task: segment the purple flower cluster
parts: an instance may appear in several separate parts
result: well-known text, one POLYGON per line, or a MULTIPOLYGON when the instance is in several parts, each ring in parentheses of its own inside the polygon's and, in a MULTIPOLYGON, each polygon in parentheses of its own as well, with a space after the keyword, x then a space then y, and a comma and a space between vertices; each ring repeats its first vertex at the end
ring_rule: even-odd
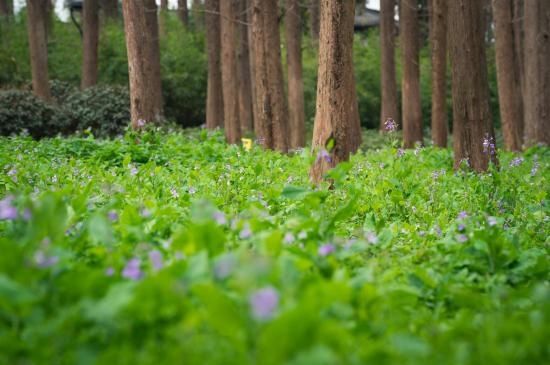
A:
POLYGON ((217 279, 222 280, 230 276, 235 266, 235 258, 231 255, 226 255, 217 260, 214 266, 214 275, 217 279))
POLYGON ((149 252, 149 258, 153 267, 154 270, 157 271, 161 270, 164 266, 163 260, 163 256, 161 252, 155 249, 149 252))
POLYGON ((12 204, 14 197, 10 195, 3 198, 5 199, 0 200, 0 220, 13 220, 17 218, 18 214, 17 208, 12 204))
POLYGON ((515 157, 510 163, 510 167, 515 167, 519 166, 524 162, 524 158, 522 157, 515 157))
POLYGON ((531 170, 531 176, 535 176, 538 170, 539 166, 538 160, 538 156, 536 154, 533 159, 533 166, 531 170))
POLYGON ((432 174, 432 178, 435 180, 439 178, 440 176, 444 176, 446 174, 446 170, 444 169, 440 169, 442 170, 435 170, 432 174))
POLYGON ((139 280, 142 276, 142 272, 140 266, 141 266, 141 262, 138 258, 134 258, 130 260, 129 260, 124 268, 122 272, 122 276, 128 279, 135 280, 139 280))
POLYGON ((216 223, 220 225, 224 225, 227 224, 227 220, 225 215, 224 213, 220 211, 217 211, 213 213, 213 218, 216 222, 216 223))
POLYGON ((318 250, 318 255, 323 257, 327 256, 331 254, 335 251, 335 247, 333 244, 329 243, 328 243, 320 246, 318 250))
POLYGON ((384 128, 386 132, 394 132, 397 130, 398 126, 398 125, 394 120, 393 118, 387 118, 385 122, 384 123, 384 128))
POLYGON ((332 162, 332 158, 330 154, 327 150, 323 149, 322 149, 318 151, 316 163, 317 162, 318 163, 319 161, 324 160, 328 163, 330 163, 332 162))
POLYGON ((397 157, 401 157, 405 154, 405 150, 401 148, 400 147, 397 151, 397 157))
POLYGON ((272 287, 266 287, 256 291, 250 295, 249 302, 251 309, 253 317, 258 320, 267 320, 273 317, 274 314, 278 307, 279 301, 279 296, 277 291, 272 287))
POLYGON ((485 137, 484 137, 482 145, 483 145, 483 153, 489 153, 490 155, 494 155, 496 151, 496 147, 495 145, 494 138, 489 136, 487 133, 485 137))

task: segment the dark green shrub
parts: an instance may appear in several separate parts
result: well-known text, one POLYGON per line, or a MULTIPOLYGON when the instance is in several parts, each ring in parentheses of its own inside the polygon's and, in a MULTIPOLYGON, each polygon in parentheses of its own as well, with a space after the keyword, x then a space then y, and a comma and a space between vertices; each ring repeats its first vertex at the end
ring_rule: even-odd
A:
MULTIPOLYGON (((73 84, 68 82, 57 80, 50 80, 49 82, 51 94, 54 102, 59 105, 61 105, 65 102, 67 98, 78 90, 73 84)), ((32 91, 32 82, 28 82, 24 85, 23 90, 32 91)))

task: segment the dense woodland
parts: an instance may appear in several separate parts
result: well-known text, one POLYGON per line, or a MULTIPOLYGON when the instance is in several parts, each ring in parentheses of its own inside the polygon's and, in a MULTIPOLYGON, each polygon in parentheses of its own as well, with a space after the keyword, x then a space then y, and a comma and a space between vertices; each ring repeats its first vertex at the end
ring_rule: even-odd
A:
POLYGON ((379 11, 367 0, 66 0, 67 19, 59 19, 60 4, 50 0, 0 1, 0 253, 0 364, 157 364, 546 364, 550 358, 549 212, 550 144, 550 0, 379 0, 379 11))

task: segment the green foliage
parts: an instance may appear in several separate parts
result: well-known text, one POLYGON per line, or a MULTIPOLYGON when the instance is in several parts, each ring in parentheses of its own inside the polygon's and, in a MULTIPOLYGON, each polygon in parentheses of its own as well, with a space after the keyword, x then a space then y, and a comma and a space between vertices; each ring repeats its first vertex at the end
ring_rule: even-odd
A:
POLYGON ((367 132, 365 140, 378 149, 362 151, 330 172, 333 188, 310 186, 308 172, 311 159, 309 151, 285 155, 255 147, 250 151, 224 144, 222 133, 204 131, 131 133, 110 141, 82 138, 34 140, 27 138, 0 138, 0 216, 12 206, 18 210, 17 218, 0 221, 0 363, 121 364, 185 363, 200 364, 545 364, 549 356, 550 318, 548 189, 550 149, 533 147, 512 164, 515 154, 499 152, 500 167, 485 175, 452 171, 452 151, 430 148, 400 154, 377 134, 367 132))

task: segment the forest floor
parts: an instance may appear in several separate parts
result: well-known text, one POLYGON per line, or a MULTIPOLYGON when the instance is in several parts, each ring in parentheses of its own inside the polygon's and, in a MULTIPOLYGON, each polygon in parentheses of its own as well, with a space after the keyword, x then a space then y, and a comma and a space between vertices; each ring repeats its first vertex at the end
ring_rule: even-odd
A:
POLYGON ((254 146, 250 151, 225 144, 221 133, 196 130, 180 133, 149 132, 139 135, 131 133, 109 142, 90 138, 54 138, 38 142, 25 138, 0 138, 0 363, 21 364, 305 364, 545 364, 550 356, 549 216, 550 148, 535 147, 520 155, 499 152, 500 166, 483 175, 452 170, 452 152, 431 147, 399 152, 389 138, 368 134, 366 143, 381 148, 365 150, 330 172, 335 188, 310 186, 307 170, 313 158, 306 149, 286 156, 254 146))

